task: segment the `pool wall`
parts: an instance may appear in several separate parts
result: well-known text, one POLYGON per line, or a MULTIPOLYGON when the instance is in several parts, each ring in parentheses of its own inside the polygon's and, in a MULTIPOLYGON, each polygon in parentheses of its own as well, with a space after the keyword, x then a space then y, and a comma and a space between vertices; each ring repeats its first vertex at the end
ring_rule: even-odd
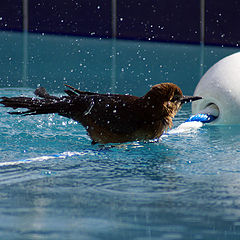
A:
POLYGON ((16 87, 35 88, 40 85, 45 87, 52 92, 63 92, 64 84, 69 84, 84 90, 104 92, 126 93, 138 95, 142 95, 148 90, 150 86, 162 82, 173 82, 179 85, 183 90, 185 94, 192 94, 202 74, 211 66, 220 59, 237 51, 238 48, 209 46, 201 47, 196 45, 134 41, 86 38, 74 36, 62 36, 42 34, 25 34, 13 32, 2 32, 0 35, 0 50, 1 54, 0 63, 0 88, 16 87))
POLYGON ((74 35, 89 37, 94 37, 126 39, 153 41, 177 42, 192 43, 199 44, 202 40, 206 44, 222 45, 227 46, 239 46, 240 40, 240 34, 237 23, 239 22, 240 10, 239 1, 233 0, 226 1, 202 0, 195 1, 189 0, 181 1, 183 0, 137 0, 98 0, 84 1, 76 0, 72 1, 68 0, 63 1, 55 0, 50 1, 44 0, 37 1, 23 0, 13 0, 9 1, 1 1, 0 6, 0 30, 21 31, 25 30, 35 33, 44 33, 74 35))
POLYGON ((63 92, 64 84, 70 84, 83 90, 141 95, 145 93, 150 86, 160 82, 174 82, 182 88, 185 94, 192 94, 200 78, 211 66, 222 58, 238 51, 238 47, 240 36, 236 22, 240 15, 240 7, 235 0, 229 0, 228 4, 209 0, 191 1, 182 1, 178 0, 170 1, 163 0, 151 1, 132 1, 107 0, 75 1, 32 1, 26 0, 18 1, 13 0, 0 2, 0 88, 16 87, 35 88, 40 85, 45 87, 52 92, 63 92))

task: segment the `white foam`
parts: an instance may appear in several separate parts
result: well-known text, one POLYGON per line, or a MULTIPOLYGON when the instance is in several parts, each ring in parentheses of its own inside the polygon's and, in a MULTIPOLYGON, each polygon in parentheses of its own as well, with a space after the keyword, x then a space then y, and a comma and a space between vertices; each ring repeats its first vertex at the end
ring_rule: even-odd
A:
POLYGON ((18 160, 16 161, 0 162, 0 167, 8 166, 12 166, 22 164, 26 164, 34 162, 38 162, 45 161, 52 159, 63 159, 69 157, 80 155, 85 155, 90 153, 88 152, 72 152, 68 151, 70 152, 65 152, 58 154, 42 156, 26 159, 18 160))
POLYGON ((180 125, 176 128, 172 129, 166 133, 168 134, 166 135, 176 134, 189 133, 195 131, 204 125, 203 124, 202 122, 192 121, 194 122, 185 122, 180 125))

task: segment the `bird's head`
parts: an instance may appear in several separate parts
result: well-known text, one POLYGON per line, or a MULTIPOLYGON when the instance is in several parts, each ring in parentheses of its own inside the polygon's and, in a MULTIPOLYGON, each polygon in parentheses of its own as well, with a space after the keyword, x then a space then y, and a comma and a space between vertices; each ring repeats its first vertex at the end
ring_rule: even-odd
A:
POLYGON ((150 91, 154 93, 160 97, 163 102, 168 101, 182 104, 202 99, 202 97, 194 96, 184 96, 180 88, 176 85, 172 83, 162 83, 153 86, 150 91))
POLYGON ((184 96, 180 88, 176 85, 172 83, 163 83, 155 85, 150 89, 150 91, 144 96, 152 102, 158 103, 157 105, 162 107, 161 111, 166 112, 166 114, 170 116, 170 117, 174 117, 179 109, 180 109, 183 103, 184 103, 190 102, 198 100, 203 98, 202 97, 194 96, 184 96))

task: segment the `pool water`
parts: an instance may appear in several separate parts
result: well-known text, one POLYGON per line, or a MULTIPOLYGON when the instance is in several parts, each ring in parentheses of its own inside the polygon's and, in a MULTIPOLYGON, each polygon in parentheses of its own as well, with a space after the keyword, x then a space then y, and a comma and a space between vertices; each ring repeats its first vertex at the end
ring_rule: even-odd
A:
MULTIPOLYGON (((7 114, 8 108, 0 108, 0 152, 0 239, 82 239, 86 240, 105 239, 152 239, 171 240, 188 239, 203 240, 240 239, 240 156, 240 126, 214 126, 206 125, 200 128, 166 134, 158 141, 148 142, 137 142, 111 146, 91 145, 91 141, 81 125, 71 120, 55 115, 29 116, 21 117, 7 114)), ((1 96, 15 96, 21 94, 32 96, 33 89, 14 88, 8 89, 2 88, 0 92, 1 96)), ((190 105, 185 105, 174 119, 174 129, 186 120, 191 113, 190 105)))
MULTIPOLYGON (((191 103, 183 107, 174 120, 174 130, 165 135, 158 141, 129 143, 118 145, 91 145, 91 141, 83 127, 74 121, 57 115, 25 116, 25 117, 6 114, 10 109, 0 107, 0 239, 38 239, 125 240, 240 240, 240 126, 217 126, 205 125, 199 128, 180 130, 176 129, 191 115, 191 103)), ((193 93, 202 73, 221 58, 237 51, 237 48, 201 47, 194 45, 122 41, 31 34, 27 36, 19 33, 0 32, 0 96, 33 96, 34 89, 39 85, 46 87, 50 93, 63 94, 64 83, 89 91, 127 93, 142 96, 153 84, 169 81, 178 84, 186 95, 193 93)))

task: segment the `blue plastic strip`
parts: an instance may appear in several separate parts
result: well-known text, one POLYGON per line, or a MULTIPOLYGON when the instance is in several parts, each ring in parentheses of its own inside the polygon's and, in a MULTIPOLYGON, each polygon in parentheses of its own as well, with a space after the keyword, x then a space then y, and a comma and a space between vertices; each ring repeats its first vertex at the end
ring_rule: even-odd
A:
POLYGON ((215 120, 218 117, 216 117, 212 115, 200 113, 201 114, 197 114, 192 116, 187 120, 185 121, 187 122, 191 122, 195 121, 205 123, 209 123, 215 120))

